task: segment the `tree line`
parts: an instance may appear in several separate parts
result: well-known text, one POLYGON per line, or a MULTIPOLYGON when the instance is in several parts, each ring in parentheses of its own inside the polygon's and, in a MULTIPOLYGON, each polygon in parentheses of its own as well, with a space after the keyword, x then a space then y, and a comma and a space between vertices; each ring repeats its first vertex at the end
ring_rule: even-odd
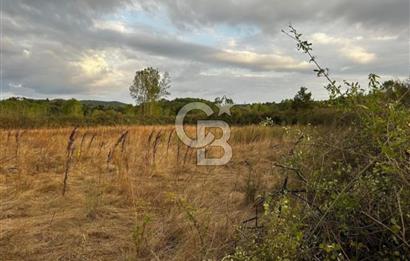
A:
MULTIPOLYGON (((217 105, 221 103, 233 103, 233 100, 227 97, 218 97, 213 101, 195 98, 179 98, 167 101, 166 97, 169 93, 171 79, 167 73, 162 74, 156 69, 150 67, 136 72, 132 85, 129 87, 131 97, 135 98, 136 106, 117 102, 87 101, 56 99, 52 100, 46 99, 40 100, 13 97, 0 101, 0 128, 56 127, 77 125, 82 126, 107 125, 142 124, 173 124, 177 113, 185 104, 192 102, 203 102, 212 107, 214 111, 218 110, 217 105)), ((312 95, 305 87, 301 87, 292 99, 285 99, 278 103, 274 102, 245 104, 238 104, 231 108, 232 116, 222 115, 218 117, 216 113, 207 119, 222 119, 231 124, 238 125, 259 124, 268 118, 269 124, 278 125, 307 124, 316 125, 320 124, 349 123, 353 120, 350 113, 330 105, 334 100, 314 101, 312 95)), ((409 88, 409 83, 396 80, 390 80, 383 83, 384 95, 388 97, 406 95, 400 99, 405 105, 410 106, 410 95, 406 92, 409 88)), ((205 119, 205 115, 199 111, 192 111, 185 120, 189 123, 194 123, 199 119, 205 119)), ((366 99, 366 95, 361 98, 366 99)))

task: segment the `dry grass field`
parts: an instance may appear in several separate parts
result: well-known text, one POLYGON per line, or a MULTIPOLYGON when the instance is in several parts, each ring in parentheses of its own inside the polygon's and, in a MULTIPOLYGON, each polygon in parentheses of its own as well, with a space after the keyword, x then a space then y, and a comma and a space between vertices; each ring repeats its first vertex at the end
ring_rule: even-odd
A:
POLYGON ((78 129, 70 143, 69 138, 72 129, 3 130, 0 135, 0 251, 2 260, 218 260, 231 251, 240 235, 237 229, 243 221, 253 215, 252 200, 259 193, 267 191, 279 181, 277 170, 272 167, 272 162, 278 159, 289 145, 283 129, 254 126, 233 128, 230 141, 233 151, 233 159, 226 166, 196 166, 196 152, 178 141, 173 126, 145 127, 106 127, 78 129), (66 193, 62 195, 65 172, 67 175, 66 193))

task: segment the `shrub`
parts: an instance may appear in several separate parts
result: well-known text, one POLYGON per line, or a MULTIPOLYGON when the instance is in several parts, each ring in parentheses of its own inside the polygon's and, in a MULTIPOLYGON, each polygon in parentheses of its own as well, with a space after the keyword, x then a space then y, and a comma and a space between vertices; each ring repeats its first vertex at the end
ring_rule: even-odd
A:
POLYGON ((379 77, 373 74, 369 74, 369 87, 367 91, 361 88, 358 83, 343 82, 347 90, 343 92, 342 87, 330 78, 328 71, 320 66, 311 53, 311 43, 304 41, 294 28, 290 27, 289 35, 297 42, 297 47, 308 55, 317 68, 314 72, 330 81, 326 87, 329 91, 333 107, 346 112, 355 123, 344 129, 311 130, 304 133, 302 142, 298 142, 280 166, 285 177, 282 185, 265 200, 264 226, 263 231, 253 234, 256 239, 247 241, 238 248, 235 253, 227 258, 232 260, 315 259, 339 260, 380 259, 405 259, 409 256, 410 250, 407 232, 410 224, 410 132, 410 110, 405 100, 410 92, 409 84, 399 82, 389 83, 388 86, 397 86, 386 90, 386 85, 379 84, 379 77))

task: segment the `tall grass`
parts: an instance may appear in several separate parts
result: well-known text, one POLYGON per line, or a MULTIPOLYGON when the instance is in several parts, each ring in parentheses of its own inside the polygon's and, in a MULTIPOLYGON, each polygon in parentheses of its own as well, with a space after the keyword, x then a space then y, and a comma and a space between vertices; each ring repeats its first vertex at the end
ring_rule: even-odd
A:
MULTIPOLYGON (((0 215, 1 231, 0 244, 5 260, 19 260, 29 256, 33 259, 75 259, 79 260, 94 259, 180 260, 219 259, 232 249, 236 236, 235 227, 254 213, 251 205, 244 204, 247 192, 245 184, 258 173, 261 184, 275 184, 276 177, 271 175, 272 170, 270 160, 277 156, 277 149, 273 150, 271 145, 284 143, 281 134, 284 129, 269 130, 253 126, 252 132, 264 133, 248 147, 245 139, 229 140, 235 153, 232 161, 225 166, 214 167, 196 166, 195 151, 180 142, 172 126, 120 127, 41 129, 28 130, 16 140, 16 131, 0 131, 0 215), (254 171, 250 177, 247 167, 241 163, 244 159, 250 162, 254 171), (143 222, 143 216, 149 216, 149 222, 143 222), (18 171, 15 159, 16 151, 18 156, 18 171)), ((248 131, 235 126, 232 131, 234 136, 246 136, 248 131)), ((188 131, 194 132, 193 127, 188 127, 188 131)))

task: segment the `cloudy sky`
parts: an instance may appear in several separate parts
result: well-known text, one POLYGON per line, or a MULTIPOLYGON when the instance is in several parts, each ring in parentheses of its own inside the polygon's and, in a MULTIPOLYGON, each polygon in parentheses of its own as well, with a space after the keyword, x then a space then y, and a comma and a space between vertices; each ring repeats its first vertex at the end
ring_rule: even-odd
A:
POLYGON ((313 44, 315 54, 323 65, 329 67, 332 75, 337 79, 357 80, 364 84, 368 73, 373 72, 382 76, 385 80, 393 78, 404 79, 409 76, 409 17, 410 9, 408 0, 304 0, 151 0, 1 0, 1 98, 13 96, 90 99, 130 101, 128 88, 136 71, 148 66, 153 66, 170 73, 172 80, 171 97, 199 97, 209 99, 224 95, 231 97, 238 103, 249 102, 279 101, 293 96, 300 86, 305 86, 312 91, 316 99, 322 99, 327 97, 323 88, 324 80, 313 76, 311 64, 307 63, 304 55, 297 52, 294 42, 280 31, 290 23, 306 36, 313 44))

